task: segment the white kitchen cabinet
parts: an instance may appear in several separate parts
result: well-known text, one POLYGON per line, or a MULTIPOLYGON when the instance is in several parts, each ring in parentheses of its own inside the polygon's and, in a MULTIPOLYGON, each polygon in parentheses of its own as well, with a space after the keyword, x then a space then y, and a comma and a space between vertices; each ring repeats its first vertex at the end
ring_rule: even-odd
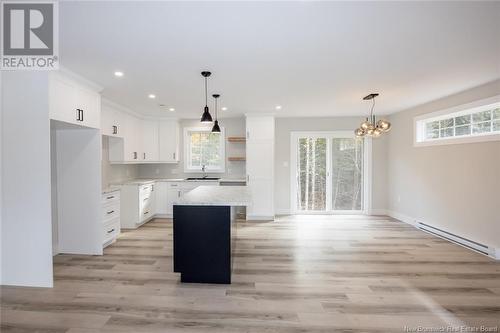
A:
POLYGON ((247 138, 246 145, 246 160, 247 184, 252 194, 252 205, 247 208, 247 219, 252 220, 270 220, 274 219, 274 117, 270 116, 247 116, 246 121, 247 138))
POLYGON ((155 186, 154 182, 148 182, 146 183, 132 183, 120 185, 121 192, 120 205, 120 214, 121 228, 128 229, 134 229, 151 219, 155 214, 155 186))
POLYGON ((100 128, 101 118, 101 101, 100 94, 68 77, 57 73, 51 73, 50 77, 49 92, 49 115, 50 119, 92 128, 100 128))
POLYGON ((103 104, 101 112, 101 134, 104 135, 123 138, 124 134, 123 127, 123 114, 117 110, 116 110, 109 106, 103 104))
POLYGON ((121 137, 110 136, 109 141, 109 161, 112 163, 116 163, 120 164, 125 163, 141 163, 141 158, 140 153, 142 149, 142 126, 141 122, 138 118, 128 114, 120 113, 119 117, 120 121, 119 126, 120 126, 119 130, 121 133, 121 137))
POLYGON ((143 120, 141 130, 142 139, 140 153, 140 160, 147 162, 155 162, 159 161, 159 126, 158 121, 147 120, 143 120))
POLYGON ((159 162, 175 163, 179 161, 179 125, 177 120, 160 120, 159 123, 159 162))
POLYGON ((120 232, 120 190, 115 190, 115 191, 103 193, 102 196, 102 226, 103 244, 103 248, 113 243, 116 239, 120 232))

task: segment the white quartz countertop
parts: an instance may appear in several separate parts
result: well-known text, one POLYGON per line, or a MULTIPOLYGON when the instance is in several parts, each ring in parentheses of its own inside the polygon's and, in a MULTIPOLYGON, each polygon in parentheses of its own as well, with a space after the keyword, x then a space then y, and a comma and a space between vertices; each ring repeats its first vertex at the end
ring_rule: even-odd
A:
POLYGON ((202 185, 184 194, 181 198, 174 202, 175 205, 196 205, 219 206, 250 206, 252 201, 249 189, 245 186, 206 186, 202 185))

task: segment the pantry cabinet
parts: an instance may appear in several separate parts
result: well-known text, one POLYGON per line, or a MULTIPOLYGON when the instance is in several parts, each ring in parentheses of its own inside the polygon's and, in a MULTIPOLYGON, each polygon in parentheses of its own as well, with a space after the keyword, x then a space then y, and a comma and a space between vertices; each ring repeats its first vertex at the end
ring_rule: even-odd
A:
POLYGON ((59 73, 51 73, 49 87, 49 115, 50 119, 91 128, 100 128, 101 118, 101 99, 99 93, 71 78, 65 76, 59 73))

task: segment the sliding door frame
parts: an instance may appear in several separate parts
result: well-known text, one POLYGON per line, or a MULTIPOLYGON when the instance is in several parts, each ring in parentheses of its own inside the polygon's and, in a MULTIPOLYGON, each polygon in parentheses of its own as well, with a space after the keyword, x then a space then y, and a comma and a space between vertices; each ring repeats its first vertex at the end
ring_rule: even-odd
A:
POLYGON ((355 138, 353 131, 292 131, 290 135, 290 213, 295 215, 304 214, 326 215, 339 214, 363 214, 368 215, 371 213, 372 201, 372 138, 364 138, 363 147, 363 197, 361 210, 329 210, 323 211, 297 210, 298 178, 298 170, 297 166, 298 156, 298 142, 299 138, 327 138, 327 153, 326 164, 327 170, 326 193, 327 207, 331 206, 332 196, 331 198, 332 179, 331 168, 332 158, 331 154, 332 150, 331 144, 331 139, 336 138, 355 138))

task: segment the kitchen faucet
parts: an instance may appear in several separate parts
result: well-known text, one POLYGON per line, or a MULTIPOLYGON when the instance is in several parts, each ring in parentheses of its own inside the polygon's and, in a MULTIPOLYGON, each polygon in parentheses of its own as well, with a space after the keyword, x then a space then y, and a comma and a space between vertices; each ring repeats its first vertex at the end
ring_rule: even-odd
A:
POLYGON ((207 177, 206 172, 206 166, 204 165, 202 165, 203 178, 206 178, 207 177))

